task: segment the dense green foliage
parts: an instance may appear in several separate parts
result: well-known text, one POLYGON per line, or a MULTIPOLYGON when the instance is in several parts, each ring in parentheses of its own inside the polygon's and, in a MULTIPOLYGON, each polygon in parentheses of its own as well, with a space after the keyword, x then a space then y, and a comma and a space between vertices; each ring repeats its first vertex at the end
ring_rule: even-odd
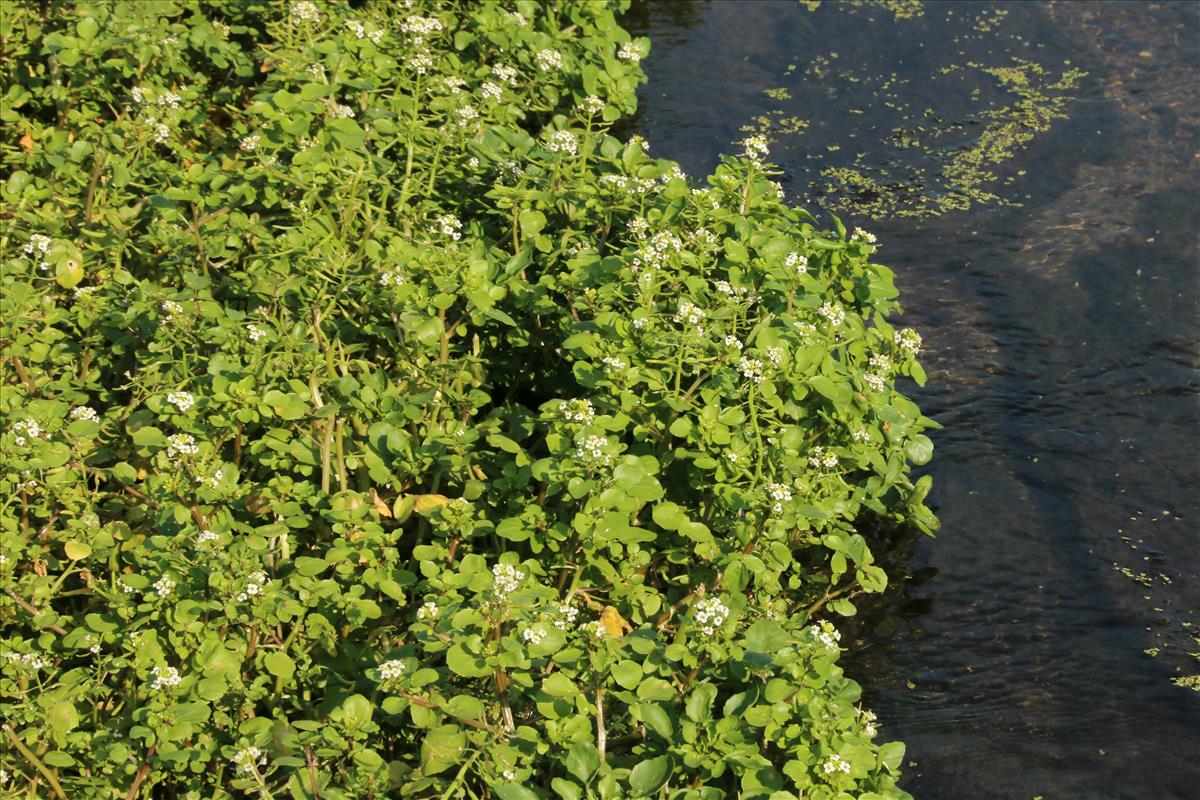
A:
POLYGON ((929 459, 928 420, 892 386, 900 374, 921 380, 916 333, 889 328, 897 292, 867 233, 826 232, 781 200, 758 140, 701 185, 606 130, 633 107, 647 41, 630 41, 607 4, 163 3, 4 4, 3 245, 0 628, 4 791, 18 797, 307 798, 894 798, 903 745, 875 743, 876 725, 838 665, 838 631, 825 615, 853 615, 852 596, 886 586, 864 533, 870 520, 937 526, 908 467, 929 459))

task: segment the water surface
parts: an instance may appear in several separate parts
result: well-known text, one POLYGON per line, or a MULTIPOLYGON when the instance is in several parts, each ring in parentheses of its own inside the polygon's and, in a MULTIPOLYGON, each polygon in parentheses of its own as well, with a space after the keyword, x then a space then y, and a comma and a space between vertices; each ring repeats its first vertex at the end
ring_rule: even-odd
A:
POLYGON ((944 525, 938 538, 899 542, 900 587, 864 612, 849 664, 884 723, 883 735, 909 744, 906 787, 920 798, 1200 798, 1200 693, 1175 683, 1199 673, 1200 589, 1200 201, 1200 3, 929 3, 914 17, 869 4, 759 2, 640 3, 625 23, 654 42, 636 129, 650 140, 653 154, 678 160, 689 174, 706 175, 750 126, 769 126, 784 189, 815 212, 831 211, 880 235, 879 261, 895 268, 908 324, 924 334, 928 387, 905 387, 945 429, 935 434, 933 502, 944 525))

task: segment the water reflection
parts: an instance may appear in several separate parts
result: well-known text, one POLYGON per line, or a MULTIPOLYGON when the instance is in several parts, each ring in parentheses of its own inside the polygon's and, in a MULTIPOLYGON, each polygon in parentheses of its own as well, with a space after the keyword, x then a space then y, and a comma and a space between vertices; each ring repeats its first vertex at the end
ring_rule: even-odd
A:
MULTIPOLYGON (((948 63, 996 64, 1016 54, 1042 65, 1086 70, 1066 113, 995 169, 994 193, 1022 205, 974 204, 967 210, 924 219, 847 220, 873 228, 884 245, 880 259, 896 269, 907 317, 925 335, 930 385, 915 394, 925 411, 943 423, 932 468, 943 531, 937 542, 900 536, 890 553, 908 579, 861 620, 853 666, 885 723, 884 734, 909 743, 908 788, 920 797, 1186 798, 1199 795, 1200 695, 1170 682, 1200 670, 1190 652, 1200 651, 1200 547, 1195 520, 1200 519, 1200 351, 1198 347, 1200 188, 1200 5, 1187 3, 930 4, 918 20, 826 3, 812 12, 792 2, 640 3, 629 23, 654 41, 637 129, 651 140, 653 153, 677 159, 692 174, 705 174, 754 119, 781 109, 810 123, 774 148, 793 195, 836 205, 821 172, 848 163, 883 172, 912 165, 919 176, 934 173, 945 151, 900 154, 885 134, 885 101, 963 126, 961 147, 970 148, 972 95, 939 96, 925 73, 948 63), (764 93, 785 85, 791 100, 764 93), (995 20, 986 31, 966 18, 995 20)), ((986 73, 976 72, 980 101, 996 88, 986 73)))

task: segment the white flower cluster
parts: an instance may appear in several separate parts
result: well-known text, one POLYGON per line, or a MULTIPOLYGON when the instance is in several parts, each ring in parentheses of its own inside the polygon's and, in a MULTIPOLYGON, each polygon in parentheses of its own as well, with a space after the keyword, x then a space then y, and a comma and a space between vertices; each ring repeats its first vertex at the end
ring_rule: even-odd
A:
POLYGON ((196 543, 199 545, 204 545, 210 543, 217 542, 220 538, 218 534, 210 530, 206 529, 197 534, 196 543))
POLYGON ((752 303, 755 298, 748 287, 738 287, 732 286, 727 280, 718 280, 714 282, 714 288, 720 293, 735 299, 749 297, 752 303))
POLYGON ((607 371, 611 373, 623 371, 627 365, 625 361, 617 357, 610 356, 602 358, 602 362, 605 366, 607 371))
POLYGON ((255 772, 258 764, 265 763, 265 756, 259 748, 250 746, 238 750, 233 757, 232 761, 238 773, 250 773, 255 772))
POLYGON ((874 392, 882 392, 886 387, 886 376, 878 373, 869 372, 864 375, 865 381, 874 392))
POLYGON ((723 343, 727 346, 732 348, 739 352, 743 349, 743 344, 738 338, 732 335, 726 335, 723 340, 723 343))
POLYGON ((155 592, 160 598, 166 598, 170 596, 176 587, 176 582, 167 575, 162 575, 153 585, 155 592))
POLYGON ((691 325, 697 335, 702 335, 705 331, 703 324, 706 318, 706 314, 703 309, 698 307, 688 300, 681 300, 677 310, 673 318, 676 323, 691 325))
POLYGON ((766 352, 767 358, 774 368, 778 368, 782 362, 784 352, 781 347, 774 346, 766 348, 766 352))
POLYGON ((851 769, 849 762, 837 754, 832 754, 822 765, 823 772, 828 775, 840 772, 848 775, 851 769))
POLYGON ((655 188, 656 184, 652 179, 612 174, 601 175, 600 181, 615 188, 619 191, 632 194, 643 194, 655 188))
POLYGON ((866 737, 871 738, 875 737, 878 733, 877 724, 877 715, 868 710, 862 709, 859 714, 859 718, 863 725, 863 732, 866 737))
POLYGON ((815 326, 808 322, 798 321, 792 325, 797 332, 801 341, 806 342, 812 339, 817 333, 815 326))
POLYGON ((492 567, 493 581, 493 589, 498 598, 502 599, 506 597, 518 588, 525 577, 525 573, 512 565, 503 563, 498 563, 492 567))
POLYGON ((480 87, 480 95, 485 101, 496 102, 502 98, 503 94, 503 88, 498 84, 492 81, 485 81, 480 87))
POLYGON ((597 435, 588 435, 579 440, 575 455, 578 460, 598 463, 608 467, 612 462, 612 456, 603 452, 603 448, 609 443, 606 437, 597 435))
POLYGON ((871 435, 865 428, 854 428, 851 433, 852 438, 855 442, 862 443, 869 443, 871 440, 871 435))
POLYGON ((222 21, 216 20, 211 23, 214 29, 221 38, 227 38, 231 31, 231 27, 222 21))
POLYGON ((2 657, 7 661, 11 663, 18 663, 22 666, 31 670, 40 670, 50 666, 49 660, 36 653, 19 653, 11 651, 6 651, 2 657))
POLYGON ((869 244, 874 244, 877 240, 875 235, 866 231, 860 227, 856 227, 852 234, 852 240, 865 242, 869 244))
POLYGON ((266 585, 271 581, 264 571, 259 570, 254 572, 248 577, 244 591, 238 594, 237 598, 238 602, 245 602, 252 597, 255 597, 261 594, 266 585))
POLYGON ((753 161, 759 162, 769 154, 769 147, 766 137, 761 135, 755 135, 746 138, 742 142, 745 155, 753 161))
POLYGON ((815 446, 810 452, 808 461, 810 466, 814 468, 820 468, 831 469, 837 466, 839 460, 837 454, 821 446, 815 446))
POLYGON ((535 625, 524 627, 521 633, 523 641, 527 644, 532 645, 539 645, 545 640, 547 633, 541 626, 535 625))
POLYGON ((266 336, 266 331, 257 325, 253 324, 249 324, 247 327, 247 336, 252 343, 260 341, 264 337, 266 336))
POLYGON ((767 487, 769 497, 773 503, 772 508, 772 512, 776 514, 782 513, 786 504, 793 499, 793 495, 789 487, 783 484, 773 483, 767 487))
POLYGON ((808 264, 808 258, 796 252, 791 252, 785 257, 784 266, 790 269, 794 268, 801 276, 807 272, 808 264))
POLYGON ((152 687, 155 691, 161 691, 167 688, 176 686, 181 682, 182 678, 178 670, 173 667, 161 667, 157 666, 151 669, 152 687))
POLYGON ((401 678, 404 674, 406 670, 406 666, 402 660, 394 659, 381 663, 378 668, 382 680, 392 680, 401 678))
POLYGON ((550 134, 547 140, 546 148, 552 152, 565 153, 572 156, 576 154, 578 149, 578 137, 570 131, 564 130, 558 130, 550 134))
POLYGON ((418 75, 425 75, 433 65, 433 60, 427 51, 417 49, 413 51, 405 61, 406 66, 418 75))
POLYGON ((406 277, 397 270, 386 270, 380 276, 379 281, 380 285, 387 288, 403 286, 406 282, 406 277))
POLYGON ((30 417, 22 420, 19 420, 12 425, 12 431, 14 435, 14 443, 18 446, 24 446, 31 440, 35 440, 41 437, 42 431, 39 423, 30 417))
POLYGON ((246 153, 252 153, 257 151, 261 142, 261 138, 259 134, 251 134, 242 138, 239 143, 239 148, 246 153))
POLYGON ((491 67, 491 75, 501 82, 511 85, 516 85, 518 74, 517 69, 509 65, 503 64, 496 64, 491 67))
POLYGON ((36 254, 40 254, 41 260, 39 267, 44 270, 49 268, 49 264, 45 257, 47 255, 52 243, 50 237, 40 234, 33 234, 30 239, 22 248, 23 252, 28 256, 32 257, 36 254))
POLYGON ((539 69, 543 71, 549 71, 563 68, 564 64, 561 54, 554 50, 550 49, 543 49, 535 54, 535 61, 539 69))
POLYGON ((443 31, 444 25, 439 18, 429 16, 411 15, 400 23, 400 28, 404 33, 411 34, 420 42, 424 37, 443 31))
MULTIPOLYGON (((650 236, 642 243, 630 263, 632 272, 636 274, 643 269, 652 270, 657 270, 666 266, 671 255, 683 251, 683 241, 671 231, 661 231, 650 236)), ((634 230, 634 223, 630 222, 630 229, 634 230)), ((641 226, 637 226, 637 230, 645 232, 641 226)))
POLYGON ((700 600, 696 603, 693 617, 695 622, 705 636, 712 636, 727 620, 730 613, 728 608, 718 599, 714 597, 707 597, 700 600))
POLYGON ((184 433, 178 433, 167 438, 167 456, 173 459, 185 455, 194 455, 199 452, 199 448, 195 443, 195 439, 191 435, 184 433))
POLYGON ((291 4, 289 12, 289 23, 295 26, 305 23, 317 23, 322 19, 317 5, 309 0, 298 0, 291 4))
POLYGON ((592 404, 587 399, 574 399, 560 402, 558 410, 565 421, 588 425, 593 421, 595 414, 592 404))
POLYGON ((841 326, 845 320, 846 315, 844 309, 838 305, 827 301, 818 309, 818 314, 825 318, 829 323, 835 327, 841 326))
POLYGON ((576 104, 576 110, 583 116, 596 116, 602 114, 605 109, 605 104, 603 100, 597 96, 593 95, 588 95, 576 104))
POLYGON ((430 623, 437 619, 439 612, 439 606, 433 601, 426 601, 416 612, 417 619, 423 622, 430 623))
POLYGON ((166 398, 168 403, 177 407, 181 413, 185 413, 193 406, 195 401, 194 397, 190 392, 183 391, 169 393, 166 398))
POLYGON ((822 621, 819 626, 817 625, 810 626, 808 630, 812 638, 823 646, 828 650, 835 651, 839 649, 839 643, 841 639, 841 635, 832 624, 827 621, 822 621))
POLYGON ((355 118, 355 111, 350 106, 331 101, 328 105, 329 116, 335 119, 346 118, 355 118))
POLYGON ((620 48, 617 54, 618 58, 624 61, 635 63, 640 62, 642 56, 637 46, 632 42, 626 42, 620 48))
POLYGON ((555 620, 553 624, 560 630, 567 630, 574 625, 579 613, 578 609, 569 604, 565 603, 559 605, 557 608, 559 618, 555 620))
POLYGON ((893 336, 893 340, 897 346, 911 356, 915 356, 920 350, 922 343, 922 338, 916 330, 910 329, 902 329, 894 332, 893 336))
POLYGON ((160 303, 160 309, 167 315, 168 319, 171 319, 182 314, 184 309, 180 303, 172 300, 165 300, 160 303))
POLYGON ((744 377, 756 384, 761 383, 764 378, 762 360, 743 355, 739 360, 738 369, 744 377))
POLYGON ((461 238, 461 233, 462 223, 456 216, 448 214, 440 215, 436 218, 436 224, 438 231, 444 235, 449 237, 456 242, 461 238))
POLYGON ((869 360, 869 365, 882 373, 889 373, 892 369, 893 365, 890 357, 885 354, 873 354, 869 360))

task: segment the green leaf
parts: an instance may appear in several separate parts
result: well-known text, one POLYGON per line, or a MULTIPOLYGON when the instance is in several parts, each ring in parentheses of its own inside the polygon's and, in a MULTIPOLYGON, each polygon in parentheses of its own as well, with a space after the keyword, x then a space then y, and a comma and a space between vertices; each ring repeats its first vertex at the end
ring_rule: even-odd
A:
POLYGON ((564 765, 569 773, 580 780, 585 786, 591 778, 599 769, 601 761, 598 751, 590 742, 576 742, 570 749, 564 761, 564 765))
POLYGON ((289 680, 295 672, 295 665, 292 659, 285 653, 281 651, 271 651, 264 658, 264 665, 269 673, 285 680, 289 680))
POLYGON ((655 703, 644 703, 637 706, 641 717, 647 728, 668 741, 672 741, 674 730, 673 723, 669 714, 659 705, 655 703))
POLYGON ((454 673, 464 677, 482 677, 488 675, 492 672, 483 658, 469 652, 461 642, 451 647, 447 653, 446 659, 447 665, 454 673))
POLYGON ((79 716, 74 704, 65 700, 52 705, 47 712, 46 719, 59 740, 77 727, 79 723, 79 716))
POLYGON ((294 564, 296 570, 300 575, 311 577, 319 574, 329 567, 329 562, 324 559, 305 556, 300 556, 295 559, 294 564))
MULTIPOLYGON (((461 762, 462 755, 467 745, 467 738, 459 726, 450 724, 432 728, 421 743, 421 768, 426 775, 437 774, 461 762)), ((521 795, 516 795, 517 800, 522 800, 521 795)))
POLYGON ((663 786, 671 774, 671 762, 669 756, 660 756, 655 758, 645 760, 636 765, 632 770, 629 776, 630 789, 633 797, 643 797, 651 795, 663 786))
POLYGON ((745 632, 743 638, 743 645, 746 649, 765 654, 773 654, 793 643, 792 637, 778 624, 770 620, 760 619, 751 625, 745 632))
POLYGON ((932 457, 934 446, 930 438, 924 435, 918 435, 909 441, 906 447, 906 453, 910 461, 917 465, 923 465, 928 463, 932 457))
POLYGON ((612 669, 612 675, 618 685, 625 689, 630 690, 636 689, 642 678, 643 672, 642 668, 638 663, 626 659, 618 662, 612 669))
POLYGON ((718 693, 715 686, 706 683, 696 686, 688 698, 685 709, 687 715, 693 722, 704 723, 710 718, 712 706, 718 693))
POLYGON ((88 544, 80 542, 76 540, 70 540, 64 544, 64 549, 68 559, 75 560, 81 560, 87 557, 91 552, 91 548, 88 544))
POLYGON ((844 386, 839 385, 824 375, 817 375, 810 379, 810 384, 812 388, 823 396, 830 400, 838 406, 843 406, 849 403, 852 395, 850 390, 844 386))
POLYGON ((521 785, 513 783, 506 783, 493 786, 492 790, 500 800, 541 800, 537 794, 531 790, 521 785))

